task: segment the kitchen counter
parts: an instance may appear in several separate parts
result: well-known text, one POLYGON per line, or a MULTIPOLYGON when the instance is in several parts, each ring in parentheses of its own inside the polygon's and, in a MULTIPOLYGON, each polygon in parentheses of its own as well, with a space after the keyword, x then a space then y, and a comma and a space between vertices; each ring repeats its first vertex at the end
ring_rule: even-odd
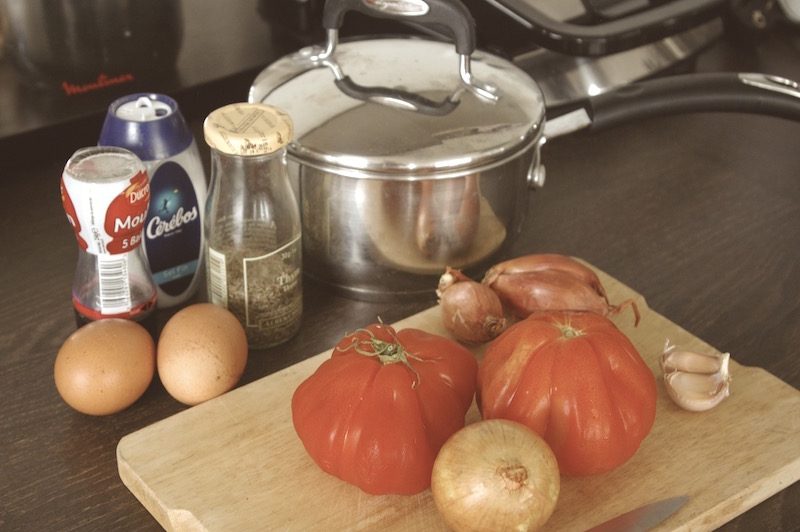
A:
MULTIPOLYGON (((800 123, 760 116, 701 114, 650 119, 596 134, 576 134, 549 141, 542 150, 549 180, 541 190, 532 191, 529 219, 512 253, 557 252, 582 257, 645 296, 650 307, 745 365, 760 366, 798 389, 800 380, 800 123)), ((53 361, 62 342, 76 329, 69 297, 77 247, 59 201, 58 182, 64 163, 76 148, 95 143, 103 115, 69 123, 67 127, 0 144, 0 160, 5 160, 0 187, 3 208, 0 212, 0 280, 0 530, 158 530, 158 524, 119 480, 114 450, 121 437, 187 408, 170 397, 157 379, 135 406, 110 417, 89 417, 73 411, 60 399, 53 381, 53 361)), ((305 312, 301 332, 287 344, 264 351, 252 351, 241 384, 251 382, 329 348, 343 333, 380 318, 390 323, 435 304, 435 296, 412 302, 367 303, 342 298, 307 279, 304 283, 305 312)), ((699 56, 697 70, 759 71, 800 80, 800 30, 782 27, 754 47, 722 41, 699 56)), ((728 531, 788 531, 800 524, 800 487, 797 482, 722 527, 728 531)), ((175 94, 198 137, 204 116, 218 104, 246 98, 250 78, 233 75, 216 83, 175 94)), ((171 313, 162 310, 158 317, 162 325, 171 313)), ((796 421, 799 412, 785 413, 796 421)))

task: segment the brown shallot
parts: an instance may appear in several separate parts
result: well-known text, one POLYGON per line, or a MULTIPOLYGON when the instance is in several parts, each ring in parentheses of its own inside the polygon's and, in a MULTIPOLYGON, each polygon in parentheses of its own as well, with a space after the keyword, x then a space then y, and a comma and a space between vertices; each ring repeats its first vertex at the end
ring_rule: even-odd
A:
POLYGON ((473 280, 458 270, 448 267, 440 279, 437 291, 444 326, 457 340, 468 343, 484 343, 498 336, 506 327, 507 323, 500 299, 489 287, 473 280))
POLYGON ((605 290, 596 274, 592 270, 570 257, 554 254, 533 254, 499 264, 489 270, 482 282, 497 293, 501 301, 511 313, 520 318, 524 318, 535 312, 555 310, 590 311, 606 316, 618 314, 625 307, 631 307, 637 326, 640 318, 638 308, 633 300, 627 300, 618 305, 613 305, 609 302, 605 290))
POLYGON ((587 266, 568 256, 554 253, 541 253, 539 254, 531 254, 504 261, 493 266, 486 272, 483 282, 490 285, 500 276, 541 271, 560 271, 578 278, 591 287, 602 297, 606 297, 605 290, 595 272, 587 266))

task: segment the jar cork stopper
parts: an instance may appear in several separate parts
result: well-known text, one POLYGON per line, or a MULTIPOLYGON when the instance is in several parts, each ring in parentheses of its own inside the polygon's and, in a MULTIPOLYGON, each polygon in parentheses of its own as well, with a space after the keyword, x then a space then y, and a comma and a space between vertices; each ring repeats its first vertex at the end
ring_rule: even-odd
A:
POLYGON ((265 104, 249 103, 234 103, 217 109, 208 115, 203 126, 205 140, 209 147, 225 154, 241 156, 253 156, 270 154, 283 148, 293 139, 293 124, 290 116, 280 109, 265 104))

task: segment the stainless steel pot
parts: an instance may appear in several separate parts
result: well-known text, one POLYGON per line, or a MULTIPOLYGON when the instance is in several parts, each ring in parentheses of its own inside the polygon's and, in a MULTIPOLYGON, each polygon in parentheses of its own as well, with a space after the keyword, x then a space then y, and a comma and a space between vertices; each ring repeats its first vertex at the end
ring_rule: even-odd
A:
POLYGON ((265 101, 289 111, 295 123, 296 139, 290 147, 290 173, 297 179, 303 223, 304 267, 305 273, 363 299, 383 299, 431 291, 446 264, 463 269, 489 262, 519 230, 527 210, 528 186, 537 180, 538 156, 545 110, 542 93, 528 75, 509 62, 477 51, 460 63, 452 44, 412 38, 390 38, 331 44, 328 53, 312 47, 272 64, 254 83, 250 101, 265 101))
POLYGON ((495 260, 515 238, 528 212, 529 188, 543 185, 544 171, 539 152, 545 138, 588 127, 597 129, 642 116, 678 111, 744 111, 800 118, 800 92, 794 82, 758 75, 689 76, 644 83, 609 92, 588 101, 587 106, 545 124, 545 103, 536 81, 507 60, 475 50, 474 24, 465 7, 458 0, 328 0, 322 19, 329 36, 325 48, 309 47, 275 62, 255 79, 248 99, 284 108, 295 121, 295 138, 288 149, 290 168, 300 198, 303 227, 304 270, 307 274, 360 299, 383 300, 432 292, 445 266, 479 270, 495 260), (445 27, 455 40, 454 44, 411 38, 386 38, 338 43, 338 33, 345 11, 356 10, 377 16, 414 17, 417 22, 445 27))

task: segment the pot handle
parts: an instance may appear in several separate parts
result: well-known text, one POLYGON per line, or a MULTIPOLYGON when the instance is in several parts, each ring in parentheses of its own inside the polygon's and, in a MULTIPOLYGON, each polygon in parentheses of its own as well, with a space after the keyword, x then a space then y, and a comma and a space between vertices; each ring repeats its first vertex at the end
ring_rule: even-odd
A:
POLYGON ((470 12, 459 0, 326 0, 323 11, 322 24, 326 30, 340 30, 345 13, 349 11, 356 11, 369 16, 399 20, 413 19, 413 22, 441 30, 445 30, 445 34, 453 39, 457 52, 461 55, 471 55, 476 47, 476 37, 475 24, 470 12))
POLYGON ((326 62, 333 56, 338 42, 338 32, 342 25, 344 16, 348 11, 356 11, 374 17, 408 21, 412 19, 416 23, 430 27, 452 38, 459 59, 458 70, 460 78, 467 88, 480 97, 493 102, 498 100, 496 88, 480 82, 474 78, 471 72, 471 56, 476 47, 476 38, 475 23, 469 11, 460 0, 326 0, 323 10, 322 23, 327 32, 327 42, 324 51, 310 59, 316 62, 326 62))
POLYGON ((460 104, 455 94, 440 101, 435 101, 414 93, 385 87, 371 87, 363 86, 355 82, 347 75, 334 80, 335 85, 345 94, 353 98, 365 101, 372 101, 380 104, 392 106, 432 116, 445 116, 454 110, 460 104))
POLYGON ((612 127, 630 120, 670 114, 701 112, 728 112, 760 114, 800 121, 800 87, 798 83, 781 77, 755 73, 713 73, 709 74, 691 74, 651 80, 635 84, 602 94, 590 100, 592 124, 591 128, 595 130, 612 127))
POLYGON ((800 122, 800 86, 797 82, 781 77, 757 73, 705 73, 664 77, 631 84, 588 99, 583 107, 548 121, 545 127, 545 136, 551 138, 586 128, 594 131, 613 127, 633 120, 673 114, 704 112, 725 112, 759 114, 788 119, 800 122))

